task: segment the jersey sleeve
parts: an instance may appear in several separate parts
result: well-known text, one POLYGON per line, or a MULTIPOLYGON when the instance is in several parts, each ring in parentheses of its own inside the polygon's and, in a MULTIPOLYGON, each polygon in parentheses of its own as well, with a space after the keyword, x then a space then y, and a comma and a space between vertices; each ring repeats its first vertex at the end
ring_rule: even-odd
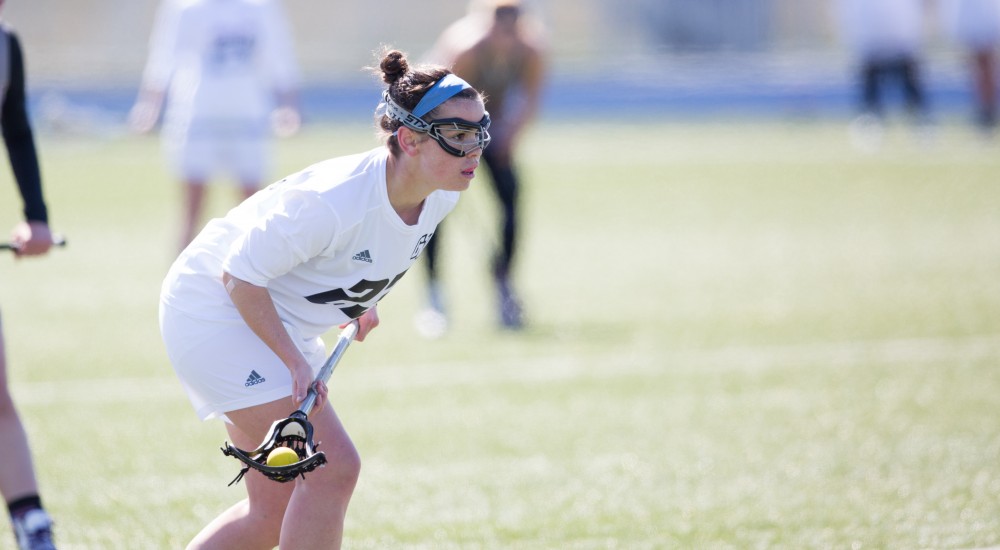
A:
POLYGON ((277 205, 238 238, 223 263, 224 270, 234 276, 255 285, 266 287, 269 281, 287 273, 299 265, 327 251, 333 244, 341 224, 336 212, 314 192, 303 190, 290 190, 284 192, 277 205))
POLYGON ((10 64, 10 78, 8 88, 3 96, 3 103, 0 109, 0 126, 14 176, 24 203, 25 220, 48 222, 48 211, 43 197, 40 168, 27 110, 25 88, 24 61, 19 42, 15 34, 8 31, 10 64))

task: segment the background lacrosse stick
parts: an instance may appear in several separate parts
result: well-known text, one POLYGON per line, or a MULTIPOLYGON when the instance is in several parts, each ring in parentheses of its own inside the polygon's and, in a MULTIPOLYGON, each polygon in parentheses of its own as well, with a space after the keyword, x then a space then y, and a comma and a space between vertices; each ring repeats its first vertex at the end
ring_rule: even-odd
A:
POLYGON ((336 345, 317 375, 300 407, 285 419, 275 421, 260 446, 254 450, 244 451, 226 442, 222 450, 224 455, 234 457, 244 463, 244 467, 229 485, 239 482, 251 468, 260 472, 267 477, 277 482, 288 482, 326 463, 325 453, 315 451, 319 444, 313 443, 313 428, 307 417, 307 411, 311 410, 318 396, 314 387, 316 382, 326 382, 349 345, 354 340, 359 324, 355 321, 348 324, 340 333, 336 345), (267 459, 273 450, 286 446, 295 451, 300 460, 291 464, 279 466, 268 466, 267 459))
MULTIPOLYGON (((66 246, 66 241, 64 237, 60 235, 53 235, 53 246, 57 246, 62 247, 66 246)), ((19 247, 13 243, 9 242, 2 242, 0 245, 0 250, 9 250, 16 251, 19 247)))

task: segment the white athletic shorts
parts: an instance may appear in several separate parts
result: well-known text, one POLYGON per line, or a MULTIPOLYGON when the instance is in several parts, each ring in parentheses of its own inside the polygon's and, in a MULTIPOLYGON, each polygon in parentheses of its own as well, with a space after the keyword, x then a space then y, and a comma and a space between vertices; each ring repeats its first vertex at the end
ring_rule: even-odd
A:
POLYGON ((271 170, 271 138, 268 128, 253 124, 223 125, 193 124, 191 128, 165 127, 163 137, 163 146, 168 165, 176 177, 188 181, 208 182, 217 177, 231 177, 244 186, 261 187, 271 170))
MULTIPOLYGON (((159 313, 161 334, 167 349, 168 356, 198 416, 203 420, 219 417, 225 418, 226 412, 263 404, 290 396, 293 390, 290 373, 284 364, 252 331, 242 320, 217 321, 194 318, 172 307, 161 304, 159 313)), ((325 348, 322 339, 305 340, 296 337, 295 330, 286 325, 286 329, 317 374, 325 359, 325 348)))

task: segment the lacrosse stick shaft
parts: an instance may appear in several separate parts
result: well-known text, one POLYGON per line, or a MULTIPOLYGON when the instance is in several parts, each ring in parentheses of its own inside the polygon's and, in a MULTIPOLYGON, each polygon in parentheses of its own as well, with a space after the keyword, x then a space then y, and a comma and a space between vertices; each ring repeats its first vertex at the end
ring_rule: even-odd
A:
POLYGON ((336 345, 317 375, 298 411, 305 414, 312 409, 318 396, 316 391, 313 386, 315 383, 320 381, 324 383, 328 380, 340 359, 356 335, 358 328, 358 321, 351 321, 340 333, 336 345))

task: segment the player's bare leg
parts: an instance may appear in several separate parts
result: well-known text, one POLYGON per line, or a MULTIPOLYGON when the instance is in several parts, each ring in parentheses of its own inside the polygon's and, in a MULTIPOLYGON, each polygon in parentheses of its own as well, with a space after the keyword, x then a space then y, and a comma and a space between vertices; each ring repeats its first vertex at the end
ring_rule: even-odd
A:
POLYGON ((184 185, 184 217, 182 223, 180 242, 180 249, 182 250, 189 244, 200 229, 201 218, 204 207, 204 203, 206 191, 205 186, 206 181, 194 179, 188 179, 184 185))
MULTIPOLYGON (((220 548, 271 549, 278 545, 281 525, 287 504, 294 489, 294 483, 275 483, 252 470, 243 477, 248 497, 229 508, 204 527, 188 546, 188 550, 220 548)), ((254 448, 260 443, 259 439, 248 435, 234 425, 226 424, 227 431, 234 444, 243 448, 254 448)))
POLYGON ((975 93, 977 104, 977 122, 984 131, 992 131, 997 124, 997 106, 998 100, 996 66, 996 55, 994 51, 988 49, 978 51, 973 54, 975 93))
POLYGON ((2 323, 0 323, 0 438, 3 442, 2 463, 0 470, 0 492, 9 501, 25 495, 37 494, 37 484, 30 451, 26 434, 11 397, 8 386, 4 342, 2 331, 2 323))
POLYGON ((53 525, 46 512, 42 509, 30 450, 26 433, 15 407, 8 386, 7 368, 2 326, 0 321, 0 441, 3 441, 3 450, 0 454, 0 493, 4 498, 11 516, 14 532, 20 546, 34 548, 53 548, 51 530, 53 525))
MULTIPOLYGON (((279 545, 281 549, 304 548, 340 548, 346 511, 360 471, 360 461, 353 445, 328 402, 321 409, 309 415, 316 439, 327 456, 328 464, 293 482, 279 483, 268 479, 253 470, 244 477, 249 497, 224 512, 203 529, 187 548, 192 549, 225 548, 272 548, 279 545)), ((241 448, 256 448, 275 419, 284 417, 295 408, 290 398, 226 414, 234 424, 226 426, 233 444, 241 448)))
POLYGON ((306 479, 297 481, 295 490, 289 502, 281 532, 280 548, 284 549, 341 548, 344 524, 349 502, 357 483, 361 466, 357 451, 329 403, 325 403, 320 411, 309 415, 315 430, 314 434, 315 440, 323 443, 321 449, 327 454, 328 464, 308 474, 306 479))

